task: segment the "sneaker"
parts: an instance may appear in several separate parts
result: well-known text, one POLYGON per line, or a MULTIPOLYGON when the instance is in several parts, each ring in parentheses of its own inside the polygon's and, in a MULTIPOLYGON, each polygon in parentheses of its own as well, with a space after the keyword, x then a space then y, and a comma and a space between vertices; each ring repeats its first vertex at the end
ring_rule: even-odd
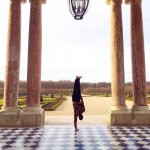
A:
POLYGON ((76 76, 76 78, 80 78, 79 79, 83 77, 81 76, 76 76))

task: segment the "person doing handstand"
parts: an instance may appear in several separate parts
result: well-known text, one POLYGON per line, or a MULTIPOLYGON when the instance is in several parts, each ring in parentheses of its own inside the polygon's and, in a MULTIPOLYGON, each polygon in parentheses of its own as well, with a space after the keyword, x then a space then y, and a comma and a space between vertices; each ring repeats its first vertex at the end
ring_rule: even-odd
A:
POLYGON ((83 115, 82 114, 85 110, 83 99, 81 95, 80 84, 80 82, 81 76, 76 76, 75 82, 74 84, 74 88, 72 96, 72 99, 74 111, 74 122, 75 132, 79 131, 79 129, 77 127, 77 118, 78 116, 81 121, 83 119, 83 115))

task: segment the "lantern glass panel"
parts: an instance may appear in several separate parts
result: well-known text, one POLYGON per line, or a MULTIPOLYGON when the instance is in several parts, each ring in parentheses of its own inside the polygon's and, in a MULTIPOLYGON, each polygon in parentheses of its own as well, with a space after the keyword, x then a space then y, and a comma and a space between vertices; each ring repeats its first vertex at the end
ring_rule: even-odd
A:
POLYGON ((78 20, 82 19, 84 14, 86 13, 88 6, 89 0, 68 0, 69 2, 68 1, 69 5, 69 9, 71 13, 74 17, 74 18, 78 20))

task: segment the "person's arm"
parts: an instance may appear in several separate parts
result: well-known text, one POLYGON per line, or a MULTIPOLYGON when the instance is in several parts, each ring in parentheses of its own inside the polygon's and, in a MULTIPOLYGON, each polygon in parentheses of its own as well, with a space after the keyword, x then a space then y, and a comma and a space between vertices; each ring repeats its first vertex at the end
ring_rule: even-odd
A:
POLYGON ((80 102, 83 103, 83 99, 81 95, 80 98, 80 102))

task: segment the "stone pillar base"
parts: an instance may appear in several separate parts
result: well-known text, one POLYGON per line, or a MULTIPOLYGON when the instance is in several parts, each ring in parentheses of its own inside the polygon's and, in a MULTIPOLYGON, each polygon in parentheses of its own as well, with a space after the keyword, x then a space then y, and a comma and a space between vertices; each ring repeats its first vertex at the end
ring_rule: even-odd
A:
POLYGON ((21 121, 21 125, 24 126, 39 126, 44 125, 45 119, 45 113, 43 109, 40 110, 42 111, 38 111, 32 112, 33 111, 27 112, 22 112, 21 117, 22 117, 21 121))
POLYGON ((35 114, 38 113, 42 112, 44 110, 40 107, 42 106, 37 106, 39 107, 25 107, 23 111, 25 112, 23 113, 29 113, 30 115, 31 112, 35 114))
POLYGON ((107 123, 111 125, 150 125, 150 112, 149 110, 133 111, 114 111, 108 110, 107 115, 107 123))
POLYGON ((2 110, 1 108, 0 113, 6 113, 4 114, 8 113, 9 115, 10 112, 15 114, 21 111, 20 110, 18 107, 10 107, 2 106, 2 110))
POLYGON ((125 106, 116 106, 112 105, 111 107, 111 111, 128 111, 126 104, 125 106))
POLYGON ((20 112, 14 113, 10 112, 4 113, 6 112, 0 112, 0 126, 10 127, 17 126, 40 126, 44 125, 45 118, 45 114, 44 110, 37 113, 29 112, 25 113, 27 112, 20 112))
POLYGON ((21 123, 20 115, 20 111, 5 111, 1 110, 0 113, 0 126, 19 126, 21 123))
POLYGON ((150 110, 148 105, 146 106, 133 106, 132 110, 133 109, 135 111, 150 110))

